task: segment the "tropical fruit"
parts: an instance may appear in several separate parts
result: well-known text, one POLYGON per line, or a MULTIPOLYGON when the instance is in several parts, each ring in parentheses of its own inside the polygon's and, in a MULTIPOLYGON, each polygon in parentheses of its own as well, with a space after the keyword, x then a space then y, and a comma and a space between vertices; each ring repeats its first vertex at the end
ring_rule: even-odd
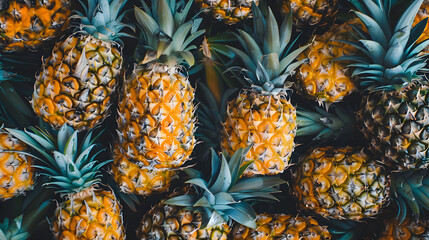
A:
POLYGON ((38 166, 49 179, 45 186, 56 188, 56 192, 60 194, 64 199, 57 207, 51 229, 56 239, 125 239, 125 231, 122 218, 121 206, 111 189, 101 187, 101 168, 110 161, 100 162, 96 159, 100 151, 94 153, 95 140, 92 136, 92 131, 88 132, 81 142, 78 138, 78 131, 74 131, 72 127, 64 125, 58 131, 55 137, 49 133, 34 128, 24 131, 19 130, 7 129, 10 133, 33 148, 41 157, 45 164, 38 166))
POLYGON ((377 239, 380 240, 400 240, 429 239, 429 221, 426 219, 416 219, 411 216, 407 216, 403 221, 401 221, 393 217, 391 218, 387 218, 383 221, 384 227, 382 231, 379 235, 377 239))
POLYGON ((291 12, 294 19, 294 24, 298 29, 302 29, 306 27, 311 27, 323 25, 327 23, 335 14, 337 11, 338 0, 316 0, 312 1, 302 0, 282 0, 282 8, 283 12, 287 13, 291 12))
POLYGON ((79 12, 73 17, 80 20, 81 24, 76 26, 74 33, 67 38, 56 43, 51 55, 44 60, 42 67, 36 78, 32 100, 32 105, 35 112, 55 128, 60 128, 63 124, 67 124, 78 130, 85 130, 90 129, 99 124, 108 116, 116 87, 120 81, 122 68, 121 37, 128 34, 120 32, 129 25, 121 23, 124 14, 119 14, 127 0, 87 0, 87 6, 83 5, 84 13, 79 12))
POLYGON ((222 21, 227 24, 234 24, 247 18, 251 17, 251 7, 252 3, 258 4, 260 0, 195 0, 201 10, 206 13, 212 15, 216 19, 222 21))
MULTIPOLYGON (((415 18, 413 23, 413 27, 418 23, 425 19, 429 17, 429 2, 428 0, 424 0, 415 18)), ((424 30, 418 39, 417 42, 418 43, 422 42, 428 39, 429 39, 429 26, 427 23, 426 26, 424 30)), ((426 52, 429 50, 426 47, 424 52, 426 52)))
POLYGON ((252 162, 244 174, 249 176, 257 174, 277 174, 283 172, 289 165, 289 159, 294 147, 294 141, 296 129, 296 110, 290 101, 285 84, 286 80, 303 61, 299 62, 294 61, 297 55, 304 51, 304 46, 293 51, 288 47, 292 32, 292 17, 286 17, 280 25, 269 8, 268 16, 264 17, 258 7, 254 6, 252 10, 254 14, 254 29, 250 34, 240 29, 237 35, 244 51, 234 47, 228 47, 244 62, 245 68, 237 67, 232 68, 245 74, 244 78, 249 82, 250 87, 244 89, 233 99, 228 103, 221 147, 230 154, 242 147, 252 146, 246 158, 246 163, 252 162))
POLYGON ((42 45, 60 36, 69 25, 69 18, 71 14, 71 9, 72 1, 68 0, 25 1, 14 0, 2 2, 2 8, 0 8, 0 50, 8 52, 21 51, 25 49, 33 51, 39 50, 42 45))
POLYGON ((240 178, 245 169, 249 165, 242 165, 245 155, 250 148, 239 150, 231 157, 223 155, 219 157, 213 150, 211 155, 212 163, 211 175, 206 179, 200 171, 185 169, 191 179, 187 181, 188 185, 182 187, 174 192, 169 199, 154 206, 143 218, 138 230, 138 239, 157 239, 161 240, 172 239, 200 239, 227 240, 231 225, 235 221, 247 227, 256 228, 256 215, 250 203, 277 199, 271 194, 278 191, 276 187, 284 182, 280 178, 268 176, 244 179, 240 178))
POLYGON ((328 146, 314 149, 300 159, 293 174, 292 193, 297 198, 299 207, 306 210, 310 210, 323 216, 340 219, 360 220, 364 218, 373 217, 380 213, 382 208, 389 202, 389 182, 383 168, 369 155, 362 149, 350 147, 343 147, 337 148, 328 146))

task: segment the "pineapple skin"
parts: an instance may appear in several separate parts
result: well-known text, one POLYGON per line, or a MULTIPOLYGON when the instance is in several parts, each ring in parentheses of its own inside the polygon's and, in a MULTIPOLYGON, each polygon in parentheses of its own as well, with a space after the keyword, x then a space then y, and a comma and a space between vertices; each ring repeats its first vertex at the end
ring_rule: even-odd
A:
POLYGON ((68 28, 69 24, 68 18, 71 16, 71 0, 57 0, 35 1, 30 2, 34 4, 27 5, 26 1, 13 0, 15 1, 9 1, 9 7, 3 11, 0 11, 0 50, 8 52, 21 51, 25 49, 35 51, 39 49, 42 44, 60 36, 63 31, 68 28))
POLYGON ((427 106, 429 95, 429 86, 427 80, 419 82, 415 81, 398 91, 385 91, 369 93, 364 95, 358 115, 358 119, 361 124, 361 131, 369 142, 370 150, 379 155, 382 161, 394 171, 403 171, 428 167, 429 163, 424 159, 429 157, 429 147, 426 143, 429 138, 429 110, 427 106))
POLYGON ((60 128, 63 124, 67 124, 80 131, 88 130, 101 123, 108 115, 114 93, 121 76, 122 64, 122 55, 118 45, 116 43, 103 41, 91 36, 73 34, 63 41, 57 43, 54 48, 50 57, 44 60, 40 73, 36 76, 36 80, 32 100, 32 106, 35 112, 55 128, 60 128))
POLYGON ((146 67, 138 66, 125 83, 120 95, 118 114, 118 138, 119 148, 124 157, 141 168, 165 170, 182 166, 189 158, 196 143, 194 133, 196 129, 195 125, 194 108, 193 102, 194 98, 194 91, 187 77, 179 71, 179 67, 169 67, 159 64, 148 64, 146 67))
POLYGON ((78 193, 68 195, 67 199, 58 206, 55 212, 55 220, 51 228, 54 235, 55 239, 77 239, 81 240, 88 239, 125 239, 125 232, 121 210, 121 206, 112 192, 100 189, 94 185, 78 193))
POLYGON ((301 29, 307 26, 317 26, 326 24, 329 19, 333 17, 337 11, 338 0, 315 0, 311 1, 305 0, 282 0, 282 10, 284 13, 288 13, 292 12, 292 16, 294 21, 294 25, 298 28, 301 29))
POLYGON ((352 71, 346 66, 350 63, 346 61, 335 61, 336 58, 349 55, 356 53, 356 48, 348 44, 342 42, 338 42, 339 40, 348 41, 354 41, 352 25, 357 24, 360 20, 352 19, 345 23, 333 25, 327 32, 322 35, 317 35, 312 43, 298 58, 299 60, 308 59, 308 61, 302 64, 298 70, 296 76, 299 81, 298 85, 299 91, 308 98, 321 102, 332 103, 342 101, 344 97, 356 90, 356 87, 353 78, 351 77, 352 71))
POLYGON ((256 222, 258 227, 254 229, 238 224, 235 225, 231 233, 232 240, 266 240, 285 239, 298 240, 302 239, 313 240, 326 240, 331 239, 330 232, 326 229, 328 227, 320 226, 316 220, 308 217, 294 217, 290 215, 282 214, 258 214, 256 222))
POLYGON ((34 182, 33 178, 34 172, 31 166, 32 162, 32 158, 27 155, 14 151, 24 151, 28 148, 24 143, 13 136, 0 127, 0 200, 6 200, 18 196, 23 195, 25 191, 33 189, 34 182))
POLYGON ((348 147, 337 148, 329 146, 315 149, 308 154, 301 158, 293 175, 292 194, 298 199, 298 205, 301 209, 310 210, 325 217, 330 217, 338 219, 360 220, 364 218, 374 217, 381 212, 382 208, 386 205, 389 198, 390 187, 388 178, 385 174, 383 168, 367 155, 363 149, 348 147))
POLYGON ((127 160, 120 152, 117 146, 114 149, 114 161, 112 165, 112 174, 114 178, 122 192, 129 194, 133 193, 139 195, 148 196, 155 193, 161 193, 169 191, 170 184, 173 179, 177 178, 177 175, 175 171, 158 171, 155 169, 151 170, 147 169, 142 169, 137 165, 127 160))
POLYGON ((379 240, 404 240, 425 239, 429 239, 429 220, 423 219, 418 220, 414 219, 409 216, 407 216, 401 224, 398 220, 394 218, 389 218, 384 220, 384 228, 378 239, 379 240))
POLYGON ((239 22, 243 20, 251 17, 251 5, 253 1, 255 4, 259 4, 259 0, 195 0, 199 8, 204 12, 213 16, 216 20, 222 21, 226 24, 231 25, 239 22))
POLYGON ((268 95, 260 94, 250 90, 242 90, 237 97, 228 103, 226 117, 222 139, 222 148, 230 154, 232 154, 240 148, 244 148, 253 144, 245 159, 244 164, 253 160, 253 163, 245 170, 244 175, 251 176, 258 174, 267 175, 273 175, 283 172, 289 165, 289 160, 294 147, 294 140, 296 133, 296 109, 286 97, 284 94, 272 95, 268 95))
MULTIPOLYGON (((225 223, 217 225, 212 228, 201 229, 202 219, 201 213, 191 211, 179 206, 167 205, 160 202, 152 208, 149 212, 145 214, 137 230, 137 235, 139 240, 149 240, 153 239, 162 240, 178 240, 182 239, 193 240, 227 240, 230 232, 230 227, 225 223)), ((167 198, 171 198, 183 194, 195 194, 194 190, 187 185, 180 189, 177 189, 167 198)))

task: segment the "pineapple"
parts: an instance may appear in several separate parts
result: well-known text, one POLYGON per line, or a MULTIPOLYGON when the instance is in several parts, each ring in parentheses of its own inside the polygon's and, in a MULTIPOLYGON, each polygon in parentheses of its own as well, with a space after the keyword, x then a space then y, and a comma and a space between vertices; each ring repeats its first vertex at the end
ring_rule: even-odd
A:
POLYGON ((324 25, 334 16, 337 11, 338 0, 315 0, 311 1, 305 0, 282 0, 282 11, 286 13, 292 12, 292 15, 294 20, 294 24, 298 29, 302 29, 306 27, 310 27, 324 25))
POLYGON ((194 106, 192 102, 194 98, 194 90, 189 81, 186 70, 186 62, 189 66, 194 64, 194 58, 190 50, 195 46, 189 46, 190 42, 202 34, 204 30, 197 31, 202 19, 196 19, 185 21, 192 2, 178 1, 154 0, 150 9, 143 1, 144 11, 136 7, 134 11, 138 24, 142 31, 139 46, 136 52, 136 60, 138 64, 131 75, 126 79, 120 93, 118 115, 118 144, 121 154, 129 161, 144 169, 162 171, 181 167, 189 158, 196 143, 194 135, 195 128, 194 106), (138 50, 149 50, 144 53, 138 50))
POLYGON ((260 0, 195 0, 199 7, 202 11, 211 15, 216 19, 225 23, 231 25, 248 18, 251 17, 251 6, 252 2, 258 4, 260 0))
POLYGON ((138 239, 144 240, 149 239, 157 239, 161 240, 172 239, 186 239, 190 240, 203 239, 226 240, 231 230, 230 226, 233 221, 251 228, 256 228, 256 214, 251 206, 251 202, 273 200, 277 199, 271 194, 278 191, 277 186, 285 182, 279 178, 267 176, 244 179, 240 178, 248 164, 243 164, 244 157, 250 148, 237 150, 231 158, 224 154, 220 157, 213 150, 211 155, 212 167, 210 178, 205 180, 203 173, 190 169, 184 169, 191 179, 187 181, 188 185, 176 190, 169 199, 154 206, 143 218, 138 230, 138 239))
POLYGON ((419 220, 415 219, 408 215, 401 223, 398 219, 392 218, 388 218, 384 220, 384 228, 382 232, 377 239, 379 240, 406 240, 429 239, 429 220, 425 219, 426 220, 419 220))
POLYGON ((296 76, 299 81, 298 88, 305 96, 319 102, 333 103, 342 101, 344 97, 356 90, 352 75, 352 71, 347 67, 348 61, 337 61, 336 58, 346 55, 354 54, 358 50, 349 44, 341 41, 351 41, 355 40, 355 32, 351 25, 359 24, 359 20, 355 18, 344 23, 333 25, 327 32, 322 35, 316 35, 312 43, 297 59, 308 59, 298 70, 296 76))
POLYGON ((90 129, 99 124, 108 116, 114 92, 121 78, 122 65, 121 40, 118 38, 129 35, 120 31, 129 26, 120 22, 124 15, 118 15, 127 0, 88 0, 88 7, 84 6, 85 12, 73 16, 82 22, 74 29, 75 33, 62 41, 56 43, 51 55, 43 61, 42 69, 37 75, 32 100, 32 105, 35 112, 55 128, 60 128, 63 124, 67 124, 80 131, 90 129))
POLYGON ((1 2, 8 6, 3 6, 0 10, 0 50, 9 52, 21 51, 25 49, 32 51, 38 50, 45 43, 61 36, 61 33, 68 28, 69 22, 68 20, 71 14, 71 0, 56 0, 34 1, 13 0, 1 2))
POLYGON ((358 119, 361 124, 361 130, 370 143, 369 147, 376 155, 380 155, 383 163, 396 171, 404 171, 410 169, 416 169, 429 166, 427 159, 429 155, 428 146, 429 133, 427 129, 429 125, 428 118, 427 100, 429 92, 429 85, 426 77, 419 74, 419 70, 424 70, 426 58, 419 53, 429 45, 429 41, 424 41, 415 45, 428 20, 422 21, 412 29, 411 25, 423 1, 408 1, 409 6, 395 24, 390 24, 391 17, 389 11, 392 4, 391 0, 375 1, 368 1, 357 1, 353 2, 358 10, 357 15, 369 30, 369 34, 362 35, 363 39, 352 44, 361 50, 361 54, 348 57, 352 62, 354 69, 353 75, 357 76, 361 86, 366 88, 358 115, 358 119))
POLYGON ((286 239, 291 239, 326 240, 331 239, 331 235, 325 226, 319 226, 318 222, 311 218, 305 217, 294 217, 290 215, 282 214, 276 214, 272 215, 268 214, 259 214, 256 219, 257 229, 252 229, 242 225, 235 225, 232 231, 232 240, 263 240, 286 239))
MULTIPOLYGON (((413 23, 413 27, 426 18, 428 18, 429 16, 429 0, 424 0, 424 1, 419 10, 415 18, 413 23)), ((419 43, 424 41, 425 40, 429 39, 429 26, 427 23, 426 26, 423 32, 420 36, 416 42, 419 43)), ((428 50, 428 48, 426 48, 425 51, 426 53, 428 50)))
POLYGON ((305 46, 290 52, 289 40, 291 39, 292 27, 292 19, 290 15, 286 17, 281 25, 278 24, 271 10, 268 10, 268 16, 264 17, 258 7, 253 4, 254 22, 255 29, 252 36, 247 32, 240 30, 237 36, 245 52, 234 47, 228 47, 245 63, 245 68, 234 67, 230 68, 245 73, 245 78, 251 86, 242 90, 237 96, 228 103, 221 146, 224 150, 231 154, 240 148, 252 145, 251 149, 246 157, 246 163, 252 162, 250 167, 246 169, 245 175, 250 176, 257 174, 267 174, 271 175, 283 172, 285 168, 289 166, 289 159, 294 147, 294 141, 296 129, 296 110, 290 101, 285 84, 286 79, 293 74, 294 69, 304 61, 294 62, 295 58, 303 51, 305 46))
POLYGON ((102 175, 101 169, 108 161, 99 163, 96 159, 99 152, 92 153, 95 146, 91 131, 87 134, 80 144, 78 138, 78 131, 74 131, 72 127, 64 125, 58 130, 56 138, 50 134, 34 128, 24 131, 8 129, 11 134, 30 146, 42 156, 44 165, 38 166, 50 180, 44 185, 53 188, 57 188, 57 192, 65 199, 57 206, 53 223, 51 229, 56 239, 125 239, 125 232, 122 219, 121 206, 117 200, 112 190, 102 188, 100 184, 102 175))
POLYGON ((314 149, 300 159, 297 165, 297 169, 293 174, 292 193, 297 198, 300 208, 313 211, 325 217, 330 217, 340 219, 360 220, 364 218, 373 217, 377 215, 388 201, 389 197, 389 184, 388 179, 382 167, 378 165, 374 159, 363 150, 358 148, 348 147, 344 147, 336 148, 327 146, 314 149))

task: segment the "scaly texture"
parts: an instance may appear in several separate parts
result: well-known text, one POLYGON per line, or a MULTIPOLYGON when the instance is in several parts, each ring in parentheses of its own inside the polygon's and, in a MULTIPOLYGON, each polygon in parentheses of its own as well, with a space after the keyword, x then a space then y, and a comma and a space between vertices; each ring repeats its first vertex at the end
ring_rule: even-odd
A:
POLYGON ((194 134, 195 128, 194 107, 192 102, 194 98, 194 90, 185 76, 179 71, 178 67, 169 67, 158 64, 149 64, 145 66, 139 66, 124 84, 119 100, 118 119, 118 132, 120 151, 127 159, 142 168, 150 168, 165 169, 179 167, 187 161, 194 148, 195 142, 194 134))
POLYGON ((418 221, 407 216, 401 224, 398 219, 390 218, 384 220, 384 225, 385 227, 377 240, 420 240, 429 239, 429 220, 421 219, 418 221))
POLYGON ((307 26, 316 26, 326 24, 329 19, 337 12, 337 8, 338 0, 315 0, 311 1, 305 0, 282 0, 282 10, 286 13, 292 12, 292 14, 294 21, 294 25, 300 29, 307 26))
POLYGON ((32 189, 34 184, 33 179, 33 171, 31 167, 32 158, 22 153, 12 151, 24 151, 28 149, 25 144, 4 130, 0 126, 0 200, 6 200, 16 196, 23 195, 25 191, 32 189))
POLYGON ((143 169, 134 164, 126 159, 120 152, 117 147, 114 147, 114 157, 115 161, 112 165, 112 172, 115 180, 118 184, 119 188, 124 192, 129 194, 133 193, 146 196, 150 195, 154 193, 160 193, 168 191, 170 186, 171 181, 177 177, 176 172, 174 171, 158 171, 155 169, 151 170, 147 169, 143 169))
POLYGON ((297 76, 299 83, 300 90, 308 97, 317 101, 330 103, 342 101, 344 97, 356 90, 355 85, 351 76, 351 72, 347 66, 350 62, 342 61, 335 61, 336 58, 346 55, 350 55, 356 53, 356 48, 348 44, 338 41, 355 41, 353 34, 354 31, 350 25, 356 24, 360 20, 352 19, 345 23, 333 25, 324 35, 317 35, 312 43, 297 59, 308 59, 308 61, 302 64, 297 72, 297 76))
POLYGON ((11 1, 7 1, 9 5, 7 9, 0 11, 0 49, 4 51, 18 51, 26 49, 34 51, 39 49, 42 44, 57 37, 68 27, 69 23, 68 19, 71 14, 71 0, 56 0, 34 1, 27 1, 13 0, 11 1))
POLYGON ((55 213, 55 220, 53 223, 52 230, 56 239, 77 239, 81 240, 88 239, 110 239, 114 240, 125 239, 125 230, 123 226, 123 221, 121 211, 121 207, 119 203, 112 192, 103 190, 93 186, 78 193, 68 195, 68 199, 60 204, 55 213))
POLYGON ((51 56, 44 60, 42 69, 36 77, 35 88, 33 94, 32 105, 35 112, 54 127, 59 128, 66 123, 75 129, 80 130, 87 130, 99 124, 107 117, 111 103, 111 98, 118 83, 122 66, 122 56, 117 44, 112 42, 103 41, 91 36, 80 35, 73 35, 62 41, 56 44, 52 52, 51 56))
POLYGON ((297 197, 300 208, 311 210, 325 217, 330 217, 340 219, 360 220, 364 218, 372 217, 379 214, 389 197, 389 185, 388 180, 381 166, 377 165, 375 159, 372 159, 362 150, 349 147, 336 148, 332 147, 322 147, 314 150, 300 159, 296 170, 293 175, 293 194, 297 197))
POLYGON ((242 225, 235 225, 231 233, 232 240, 265 240, 288 239, 299 240, 303 239, 310 240, 327 240, 332 238, 326 227, 319 225, 317 221, 311 218, 299 217, 294 217, 289 215, 281 214, 269 215, 271 214, 259 214, 256 221, 258 227, 254 229, 249 228, 242 225))
POLYGON ((283 172, 289 165, 289 159, 294 147, 294 141, 296 130, 296 109, 283 94, 273 95, 269 95, 259 94, 253 91, 248 91, 244 90, 233 100, 228 103, 227 112, 227 117, 224 123, 224 135, 222 139, 222 148, 231 154, 239 149, 253 144, 245 159, 245 162, 254 161, 246 170, 244 174, 249 176, 256 174, 277 174, 283 172))
POLYGON ((412 169, 427 167, 429 163, 427 159, 429 156, 429 146, 428 142, 429 138, 429 110, 428 106, 429 88, 427 80, 420 83, 416 81, 399 91, 388 91, 374 92, 364 96, 358 116, 358 120, 362 123, 361 131, 370 142, 369 146, 371 150, 382 157, 383 162, 393 169, 402 171, 412 169))
POLYGON ((231 25, 248 18, 251 17, 251 6, 252 2, 259 3, 259 0, 195 0, 199 7, 205 12, 211 15, 218 20, 222 21, 227 24, 231 25))

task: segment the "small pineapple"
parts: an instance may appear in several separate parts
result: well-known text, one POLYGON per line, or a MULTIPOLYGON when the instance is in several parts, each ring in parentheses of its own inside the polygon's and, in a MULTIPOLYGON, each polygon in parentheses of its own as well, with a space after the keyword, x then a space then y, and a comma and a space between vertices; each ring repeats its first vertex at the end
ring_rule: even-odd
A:
POLYGON ((259 214, 256 219, 257 228, 253 229, 242 225, 236 224, 232 230, 231 235, 233 240, 263 240, 286 239, 290 239, 325 240, 331 239, 331 235, 327 229, 328 227, 320 226, 316 220, 308 217, 294 217, 290 215, 282 214, 259 214))
POLYGON ((190 169, 185 169, 191 179, 187 181, 188 185, 176 190, 169 199, 154 206, 144 217, 138 229, 138 239, 144 240, 155 239, 161 240, 174 239, 187 239, 191 240, 202 239, 226 240, 231 230, 230 226, 233 221, 251 228, 256 228, 256 214, 251 206, 252 202, 272 200, 277 199, 270 194, 278 191, 277 186, 285 182, 279 178, 269 176, 244 179, 240 178, 248 164, 242 166, 244 158, 249 148, 239 150, 230 158, 224 155, 220 157, 212 150, 212 171, 209 179, 204 179, 203 173, 190 169))
POLYGON ((407 216, 401 223, 398 219, 392 218, 386 218, 384 221, 384 229, 376 240, 420 240, 429 239, 429 219, 416 219, 411 216, 407 216))
POLYGON ((427 24, 427 20, 422 21, 413 28, 411 26, 423 0, 407 1, 409 7, 403 11, 403 15, 393 24, 389 24, 392 18, 390 12, 391 0, 382 1, 356 1, 352 3, 362 12, 355 12, 369 30, 369 34, 363 34, 361 41, 352 44, 362 51, 354 56, 347 56, 354 68, 353 74, 357 77, 362 87, 366 89, 357 118, 361 124, 361 130, 368 141, 370 149, 377 155, 381 156, 382 162, 396 171, 402 171, 427 167, 429 163, 429 146, 427 142, 429 138, 429 113, 427 105, 427 101, 429 94, 429 83, 425 76, 421 75, 418 71, 424 71, 426 60, 420 53, 429 45, 429 41, 414 44, 427 24))
POLYGON ((202 11, 211 15, 216 19, 225 23, 231 25, 248 18, 251 17, 251 6, 252 2, 258 4, 260 0, 195 0, 199 7, 202 11))
POLYGON ((300 208, 313 211, 325 217, 330 217, 340 219, 360 220, 364 218, 375 217, 389 200, 389 184, 388 179, 382 167, 363 150, 358 148, 348 147, 344 147, 336 148, 327 146, 314 149, 300 159, 297 165, 297 169, 293 174, 292 193, 297 198, 300 208))
POLYGON ((38 166, 50 180, 45 185, 52 188, 56 188, 58 193, 65 199, 59 204, 55 212, 55 217, 51 229, 56 239, 125 239, 125 232, 122 218, 121 207, 114 194, 111 189, 104 189, 99 185, 101 182, 101 167, 111 161, 99 162, 96 159, 98 153, 93 153, 95 139, 92 136, 92 132, 88 132, 80 144, 78 138, 78 131, 74 131, 72 127, 65 125, 59 129, 55 137, 52 135, 34 128, 24 131, 8 129, 11 134, 26 143, 42 156, 45 165, 38 166))
POLYGON ((83 5, 84 13, 79 12, 73 17, 80 20, 81 24, 75 27, 75 33, 62 41, 56 43, 51 55, 43 61, 42 69, 36 78, 32 101, 32 105, 35 112, 56 129, 60 128, 65 123, 78 130, 85 130, 90 129, 99 124, 108 116, 114 92, 121 78, 122 64, 121 42, 120 37, 129 35, 120 31, 130 26, 120 22, 124 15, 119 13, 127 0, 87 0, 88 6, 83 5))
POLYGON ((289 14, 280 25, 269 8, 268 16, 264 17, 258 7, 254 4, 252 10, 254 14, 253 20, 255 28, 251 34, 241 30, 237 36, 245 52, 234 47, 228 47, 244 62, 245 68, 233 67, 232 70, 238 70, 246 75, 245 78, 251 86, 241 91, 236 98, 232 99, 228 104, 222 140, 222 148, 230 154, 242 147, 252 146, 246 158, 246 163, 251 162, 250 168, 246 169, 245 175, 250 176, 257 174, 267 174, 271 175, 283 172, 289 165, 289 159, 294 148, 294 141, 296 129, 296 109, 291 103, 285 87, 286 79, 293 74, 294 69, 304 61, 295 62, 295 58, 305 50, 305 46, 290 52, 289 42, 292 32, 292 19, 289 14))
POLYGON ((291 11, 294 20, 294 24, 298 29, 302 29, 306 27, 310 27, 319 26, 326 24, 333 17, 337 11, 337 6, 340 0, 315 0, 311 1, 303 0, 282 0, 282 11, 286 13, 290 13, 291 11))
POLYGON ((9 1, 2 1, 1 4, 9 5, 0 7, 0 50, 7 52, 21 51, 25 49, 33 51, 39 50, 43 44, 56 38, 61 36, 61 33, 68 28, 69 24, 68 20, 71 14, 71 0, 51 0, 37 1, 15 0, 9 1))

